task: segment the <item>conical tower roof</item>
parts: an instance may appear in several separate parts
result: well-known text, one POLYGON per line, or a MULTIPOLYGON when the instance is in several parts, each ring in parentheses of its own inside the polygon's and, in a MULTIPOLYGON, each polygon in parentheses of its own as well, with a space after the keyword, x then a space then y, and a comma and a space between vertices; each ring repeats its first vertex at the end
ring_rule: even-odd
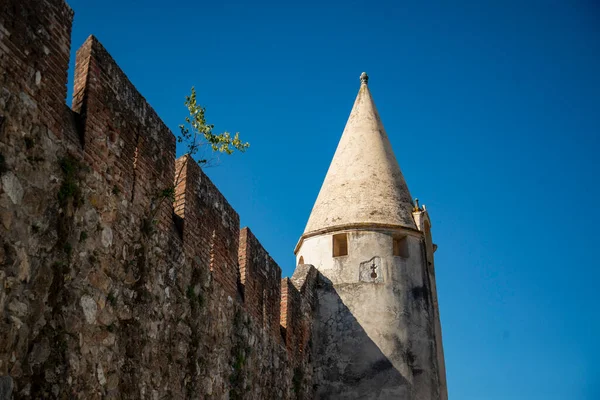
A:
POLYGON ((412 207, 411 196, 372 98, 368 85, 368 76, 364 72, 361 76, 361 86, 338 146, 306 226, 303 237, 337 228, 352 227, 369 227, 394 226, 416 228, 412 216, 412 207))

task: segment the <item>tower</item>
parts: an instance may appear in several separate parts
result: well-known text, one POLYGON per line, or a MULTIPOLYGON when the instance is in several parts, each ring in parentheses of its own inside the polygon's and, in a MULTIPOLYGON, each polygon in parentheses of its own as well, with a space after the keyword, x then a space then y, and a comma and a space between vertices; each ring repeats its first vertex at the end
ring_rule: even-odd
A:
POLYGON ((431 240, 431 225, 426 208, 413 201, 370 93, 367 74, 363 72, 358 94, 332 161, 303 233, 295 250, 298 264, 313 264, 319 271, 318 305, 312 340, 314 354, 316 397, 322 399, 385 399, 436 400, 447 399, 445 372, 438 307, 433 254, 436 247, 431 240))

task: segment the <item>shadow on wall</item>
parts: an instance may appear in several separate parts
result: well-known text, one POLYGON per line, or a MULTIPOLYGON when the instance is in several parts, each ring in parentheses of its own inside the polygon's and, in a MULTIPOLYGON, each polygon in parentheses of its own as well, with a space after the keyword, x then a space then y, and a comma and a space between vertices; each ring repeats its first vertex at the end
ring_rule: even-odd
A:
POLYGON ((371 339, 339 296, 331 282, 319 273, 318 292, 318 305, 313 338, 313 348, 316 368, 315 373, 315 399, 410 399, 410 383, 371 339))

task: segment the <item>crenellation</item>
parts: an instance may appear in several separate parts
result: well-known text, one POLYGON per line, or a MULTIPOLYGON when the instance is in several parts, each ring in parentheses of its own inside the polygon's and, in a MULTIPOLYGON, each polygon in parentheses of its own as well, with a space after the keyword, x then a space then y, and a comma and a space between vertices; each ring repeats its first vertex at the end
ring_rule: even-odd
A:
POLYGON ((183 239, 186 256, 193 259, 197 257, 202 265, 209 267, 213 277, 218 283, 224 287, 229 296, 236 300, 239 296, 238 289, 239 274, 238 265, 239 231, 239 216, 194 160, 187 155, 177 160, 177 174, 179 181, 176 186, 176 199, 175 208, 177 215, 183 218, 183 239))
POLYGON ((0 376, 12 384, 18 398, 51 398, 76 393, 76 398, 87 398, 94 392, 106 397, 142 398, 155 397, 225 397, 244 392, 253 398, 310 398, 312 370, 307 353, 294 349, 291 342, 305 343, 311 324, 311 295, 304 289, 296 294, 285 323, 295 327, 285 347, 281 339, 281 270, 248 228, 240 231, 239 216, 199 166, 188 156, 175 159, 175 137, 96 38, 91 35, 77 52, 72 108, 65 105, 72 11, 62 0, 10 0, 0 11, 0 154, 2 158, 0 197, 0 287, 11 288, 0 296, 0 307, 7 317, 0 322, 0 376), (161 191, 175 185, 175 203, 160 196, 161 191), (242 270, 246 297, 241 297, 242 270))
MULTIPOLYGON (((0 78, 0 87, 23 99, 29 109, 34 109, 40 112, 44 123, 56 136, 61 137, 63 128, 64 102, 67 94, 66 84, 70 47, 70 36, 73 13, 62 0, 46 1, 39 4, 34 0, 25 0, 4 5, 0 14, 0 24, 2 31, 0 38, 0 62, 4 69, 4 73, 0 78), (55 34, 50 35, 45 27, 54 27, 55 34), (39 13, 30 13, 33 8, 39 9, 39 13), (53 49, 48 52, 43 49, 53 49)), ((19 104, 12 101, 0 110, 9 118, 14 114, 9 107, 19 104)))
POLYGON ((243 285, 245 307, 251 315, 263 323, 263 327, 275 337, 279 338, 280 328, 281 269, 262 246, 248 227, 241 229, 240 236, 239 263, 241 284, 243 285))
POLYGON ((138 210, 152 210, 156 205, 162 208, 155 213, 158 224, 162 229, 168 229, 171 223, 172 205, 158 199, 159 191, 172 186, 175 172, 175 137, 133 86, 108 53, 94 36, 90 36, 78 51, 75 70, 74 107, 81 114, 83 133, 82 141, 85 154, 94 169, 105 177, 112 185, 117 187, 138 210))
POLYGON ((298 265, 292 277, 282 279, 281 284, 281 312, 280 320, 282 336, 285 344, 289 352, 295 357, 301 358, 308 347, 309 340, 312 333, 312 317, 316 303, 316 287, 318 280, 318 273, 314 266, 305 264, 306 265, 298 265))
POLYGON ((280 324, 282 328, 282 338, 289 352, 296 355, 298 333, 298 326, 293 322, 300 320, 300 296, 298 291, 289 278, 284 278, 281 282, 281 305, 280 324))

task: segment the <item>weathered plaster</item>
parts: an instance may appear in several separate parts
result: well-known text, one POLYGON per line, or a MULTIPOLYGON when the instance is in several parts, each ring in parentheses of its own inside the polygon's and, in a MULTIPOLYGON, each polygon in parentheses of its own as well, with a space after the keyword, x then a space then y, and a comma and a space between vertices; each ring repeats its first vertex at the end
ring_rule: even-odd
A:
POLYGON ((412 206, 410 194, 366 82, 362 82, 361 86, 338 146, 304 231, 305 234, 328 227, 342 225, 355 222, 390 224, 415 228, 411 213, 412 206))
POLYGON ((305 261, 314 265, 322 275, 318 291, 318 310, 314 337, 318 392, 320 398, 427 399, 440 399, 439 370, 435 337, 435 324, 431 286, 425 267, 423 236, 400 228, 396 230, 380 231, 348 231, 348 256, 332 257, 332 234, 307 238, 298 252, 298 257, 303 256, 305 261), (393 256, 393 236, 407 234, 409 258, 393 256), (375 265, 376 277, 365 277, 364 264, 375 265))

